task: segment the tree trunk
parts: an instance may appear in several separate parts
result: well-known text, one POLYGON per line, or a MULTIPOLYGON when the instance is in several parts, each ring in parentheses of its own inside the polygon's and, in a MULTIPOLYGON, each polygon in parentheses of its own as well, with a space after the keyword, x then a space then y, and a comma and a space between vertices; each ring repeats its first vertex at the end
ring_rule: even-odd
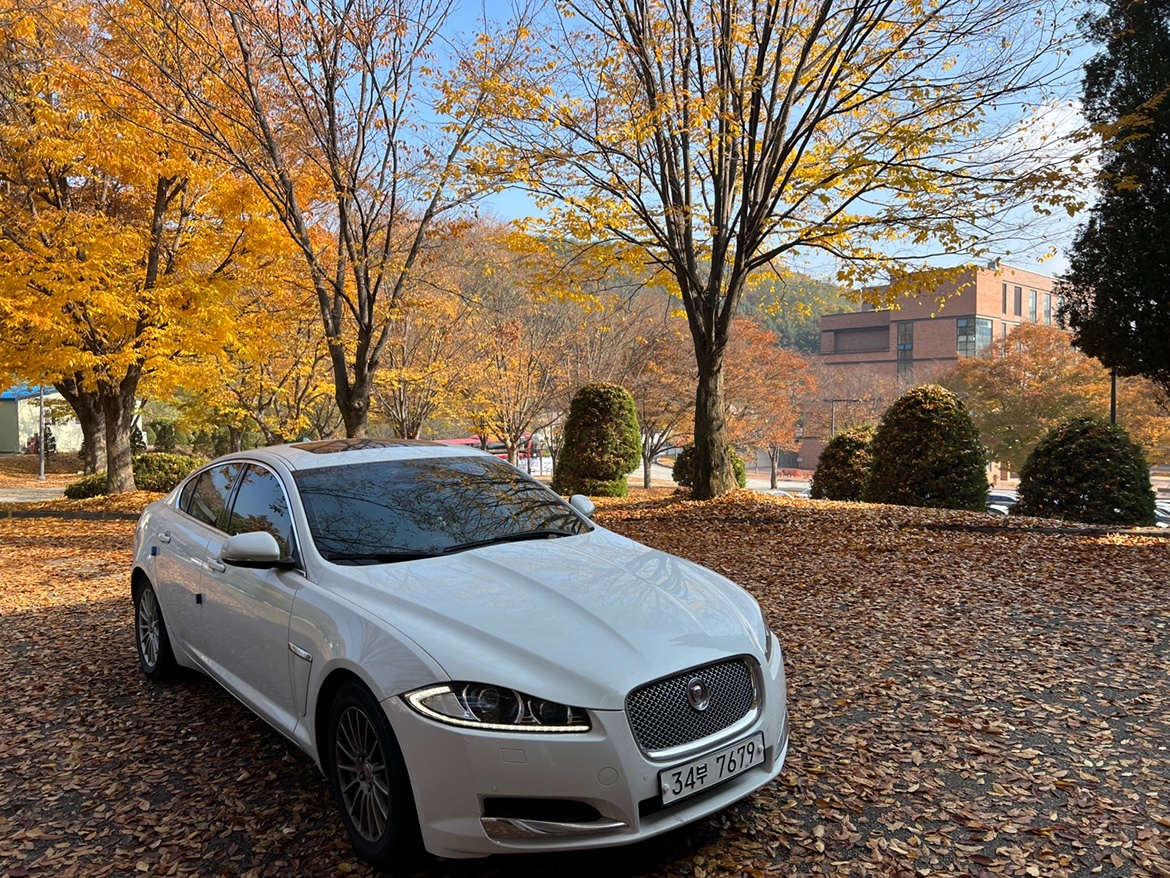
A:
POLYGON ((504 440, 508 463, 514 466, 518 466, 518 448, 521 437, 505 436, 504 440))
POLYGON ((368 389, 363 394, 356 382, 346 387, 337 386, 336 398, 345 429, 347 438, 364 438, 367 434, 370 395, 368 389))
POLYGON ((648 490, 652 487, 651 480, 651 466, 652 464, 651 455, 645 452, 647 440, 643 439, 643 447, 644 451, 642 455, 644 473, 643 484, 644 488, 648 490))
POLYGON ((137 385, 140 371, 138 367, 132 367, 118 385, 99 384, 99 393, 105 424, 107 495, 136 491, 132 462, 131 430, 135 429, 134 420, 137 385))
POLYGON ((243 430, 236 426, 228 425, 229 453, 233 453, 242 451, 242 446, 243 430))
POLYGON ((71 407, 78 419, 83 433, 83 475, 89 475, 105 469, 106 463, 106 451, 104 417, 98 393, 84 389, 77 379, 59 381, 54 386, 71 407))
POLYGON ((721 352, 700 359, 696 401, 694 437, 694 474, 693 495, 696 500, 713 499, 736 488, 737 484, 731 462, 723 395, 723 358, 721 352))
POLYGON ((780 453, 780 449, 773 447, 768 450, 770 465, 770 485, 772 490, 776 490, 778 486, 778 460, 780 453))

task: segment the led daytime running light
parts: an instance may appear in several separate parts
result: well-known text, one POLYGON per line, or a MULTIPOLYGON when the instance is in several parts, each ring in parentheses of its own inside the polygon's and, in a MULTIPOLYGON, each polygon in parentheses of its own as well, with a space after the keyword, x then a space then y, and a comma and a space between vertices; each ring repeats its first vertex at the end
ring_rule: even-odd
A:
POLYGON ((590 730, 591 724, 585 709, 557 704, 520 693, 505 687, 494 687, 481 684, 453 683, 430 687, 407 694, 405 698, 410 706, 423 715, 445 724, 466 728, 496 731, 546 733, 582 733, 590 730), (519 709, 516 722, 489 722, 476 718, 474 707, 482 707, 483 694, 491 692, 504 693, 506 698, 515 700, 519 709), (538 715, 546 704, 566 713, 567 722, 558 724, 542 724, 538 715), (475 706, 468 703, 470 693, 478 694, 481 699, 475 706), (451 712, 444 712, 444 707, 451 712))

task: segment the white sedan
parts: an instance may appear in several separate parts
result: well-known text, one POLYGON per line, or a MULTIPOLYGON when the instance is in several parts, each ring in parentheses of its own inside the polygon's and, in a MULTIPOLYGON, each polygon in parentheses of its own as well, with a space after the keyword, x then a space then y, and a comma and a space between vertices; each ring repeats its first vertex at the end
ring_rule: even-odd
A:
POLYGON ((153 681, 163 681, 180 665, 205 672, 310 756, 327 776, 355 850, 370 863, 387 866, 419 846, 443 858, 611 846, 641 840, 703 817, 749 795, 780 773, 789 741, 781 648, 754 600, 734 583, 693 563, 643 546, 591 523, 592 502, 576 495, 567 504, 547 487, 492 456, 464 448, 396 441, 331 439, 228 455, 200 469, 143 513, 136 532, 132 580, 137 650, 143 672, 153 681))

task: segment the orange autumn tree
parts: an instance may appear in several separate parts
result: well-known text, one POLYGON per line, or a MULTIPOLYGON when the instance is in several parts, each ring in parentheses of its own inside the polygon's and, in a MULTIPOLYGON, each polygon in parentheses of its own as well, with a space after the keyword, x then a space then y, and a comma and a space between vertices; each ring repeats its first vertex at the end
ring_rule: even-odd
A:
MULTIPOLYGON (((1109 411, 1110 381, 1108 372, 1099 361, 1074 348, 1070 334, 1055 327, 1023 322, 1004 338, 996 340, 979 356, 963 358, 939 382, 962 396, 993 458, 1017 473, 1033 448, 1059 421, 1080 416, 1106 417, 1109 411)), ((1127 379, 1119 383, 1118 419, 1154 460, 1164 459, 1169 423, 1164 398, 1154 385, 1143 379, 1127 379)))
MULTIPOLYGON (((180 146, 154 108, 88 62, 100 55, 124 57, 132 65, 133 48, 108 38, 90 17, 92 7, 61 2, 23 9, 5 0, 3 83, 0 94, 0 310, 6 330, 0 344, 2 364, 24 378, 68 384, 95 399, 103 418, 109 493, 134 490, 130 437, 143 384, 168 385, 183 354, 212 354, 232 331, 223 309, 224 298, 255 265, 254 231, 268 222, 250 190, 202 152, 180 146)), ((145 87, 151 87, 148 71, 139 70, 145 87)))
POLYGON ((778 336, 755 319, 739 318, 728 354, 727 398, 729 433, 732 441, 737 447, 766 452, 769 458, 771 488, 777 488, 779 461, 782 453, 797 449, 796 428, 801 419, 803 400, 816 390, 816 383, 806 358, 795 351, 780 347, 778 336))
POLYGON ((643 487, 648 489, 652 486, 651 467, 654 460, 667 449, 683 443, 687 438, 694 407, 695 366, 688 348, 688 336, 685 317, 677 311, 677 302, 665 294, 646 293, 643 297, 652 300, 641 308, 642 322, 641 339, 644 349, 629 377, 626 385, 635 401, 642 441, 643 487))

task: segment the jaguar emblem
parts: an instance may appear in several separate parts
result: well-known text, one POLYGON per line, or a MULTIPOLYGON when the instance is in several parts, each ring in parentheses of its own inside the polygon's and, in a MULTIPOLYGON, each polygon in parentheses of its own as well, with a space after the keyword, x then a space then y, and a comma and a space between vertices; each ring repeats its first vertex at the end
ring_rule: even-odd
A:
POLYGON ((707 685, 701 677, 696 677, 688 681, 686 692, 688 702, 693 709, 700 712, 705 710, 709 706, 710 698, 707 685))

